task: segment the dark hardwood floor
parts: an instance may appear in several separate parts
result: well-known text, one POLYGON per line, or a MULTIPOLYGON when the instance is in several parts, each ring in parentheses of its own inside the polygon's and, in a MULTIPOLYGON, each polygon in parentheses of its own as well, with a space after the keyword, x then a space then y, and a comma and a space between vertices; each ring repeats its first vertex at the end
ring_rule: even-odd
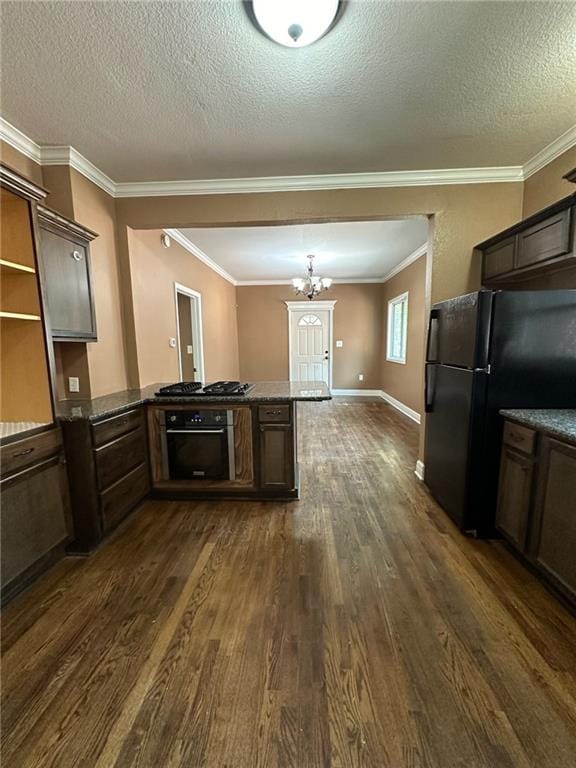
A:
POLYGON ((462 538, 415 477, 417 427, 383 403, 341 401, 300 407, 301 502, 147 502, 92 559, 65 559, 4 611, 3 631, 3 766, 10 767, 105 768, 135 766, 158 768, 209 766, 217 768, 333 767, 418 768, 573 768, 576 764, 576 621, 501 544, 462 538))

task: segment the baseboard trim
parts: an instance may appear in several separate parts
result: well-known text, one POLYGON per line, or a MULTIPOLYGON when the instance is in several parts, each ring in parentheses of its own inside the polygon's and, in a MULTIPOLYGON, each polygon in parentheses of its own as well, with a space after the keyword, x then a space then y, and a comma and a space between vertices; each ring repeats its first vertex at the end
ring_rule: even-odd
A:
POLYGON ((419 413, 387 393, 381 389, 381 396, 384 400, 419 425, 421 422, 421 417, 419 413))
POLYGON ((416 466, 414 472, 418 479, 422 481, 424 481, 425 471, 425 467, 424 463, 420 460, 418 459, 416 463, 416 466))
POLYGON ((384 400, 390 405, 418 424, 422 423, 420 414, 403 403, 382 390, 372 389, 332 389, 330 393, 334 396, 369 396, 378 397, 384 400))
POLYGON ((382 391, 373 389, 332 389, 330 393, 334 396, 367 396, 382 397, 382 391))

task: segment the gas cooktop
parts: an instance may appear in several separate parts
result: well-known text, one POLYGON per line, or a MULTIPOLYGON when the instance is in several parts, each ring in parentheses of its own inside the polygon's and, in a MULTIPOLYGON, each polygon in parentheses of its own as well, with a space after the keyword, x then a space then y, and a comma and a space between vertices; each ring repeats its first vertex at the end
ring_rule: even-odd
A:
POLYGON ((204 386, 199 382, 181 382, 162 387, 155 394, 160 397, 189 396, 242 396, 252 389, 254 385, 237 381, 220 381, 204 386))

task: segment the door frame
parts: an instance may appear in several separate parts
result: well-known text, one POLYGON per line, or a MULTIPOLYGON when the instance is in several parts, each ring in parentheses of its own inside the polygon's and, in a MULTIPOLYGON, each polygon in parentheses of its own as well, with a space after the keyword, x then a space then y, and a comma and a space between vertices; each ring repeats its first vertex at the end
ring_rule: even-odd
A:
POLYGON ((191 299, 192 327, 192 334, 194 353, 194 358, 196 370, 195 377, 195 381, 204 382, 204 374, 205 368, 204 364, 203 331, 202 298, 202 294, 179 283, 174 282, 174 296, 176 323, 176 330, 179 378, 181 382, 182 378, 181 347, 178 302, 178 294, 183 294, 191 299))
POLYGON ((313 312, 314 309, 328 311, 329 322, 328 323, 328 341, 327 345, 329 350, 328 382, 328 386, 331 391, 332 387, 333 375, 333 317, 335 305, 338 300, 326 301, 305 300, 307 301, 284 301, 287 307, 288 319, 288 344, 289 366, 289 380, 292 381, 296 380, 293 375, 293 366, 292 349, 293 345, 292 332, 292 313, 296 311, 304 311, 313 312))

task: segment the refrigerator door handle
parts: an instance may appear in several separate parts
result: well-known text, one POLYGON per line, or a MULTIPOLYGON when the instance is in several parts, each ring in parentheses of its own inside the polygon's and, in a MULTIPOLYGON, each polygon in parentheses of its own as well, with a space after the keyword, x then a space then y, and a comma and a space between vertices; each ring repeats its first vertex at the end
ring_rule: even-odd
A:
POLYGON ((425 412, 429 413, 433 411, 434 395, 434 376, 435 368, 434 364, 428 363, 425 366, 425 412))
POLYGON ((429 362, 437 362, 437 355, 438 351, 437 347, 438 341, 438 326, 440 313, 438 309, 431 309, 429 319, 426 349, 426 360, 429 362), (431 349, 434 344, 434 357, 431 359, 431 349))

